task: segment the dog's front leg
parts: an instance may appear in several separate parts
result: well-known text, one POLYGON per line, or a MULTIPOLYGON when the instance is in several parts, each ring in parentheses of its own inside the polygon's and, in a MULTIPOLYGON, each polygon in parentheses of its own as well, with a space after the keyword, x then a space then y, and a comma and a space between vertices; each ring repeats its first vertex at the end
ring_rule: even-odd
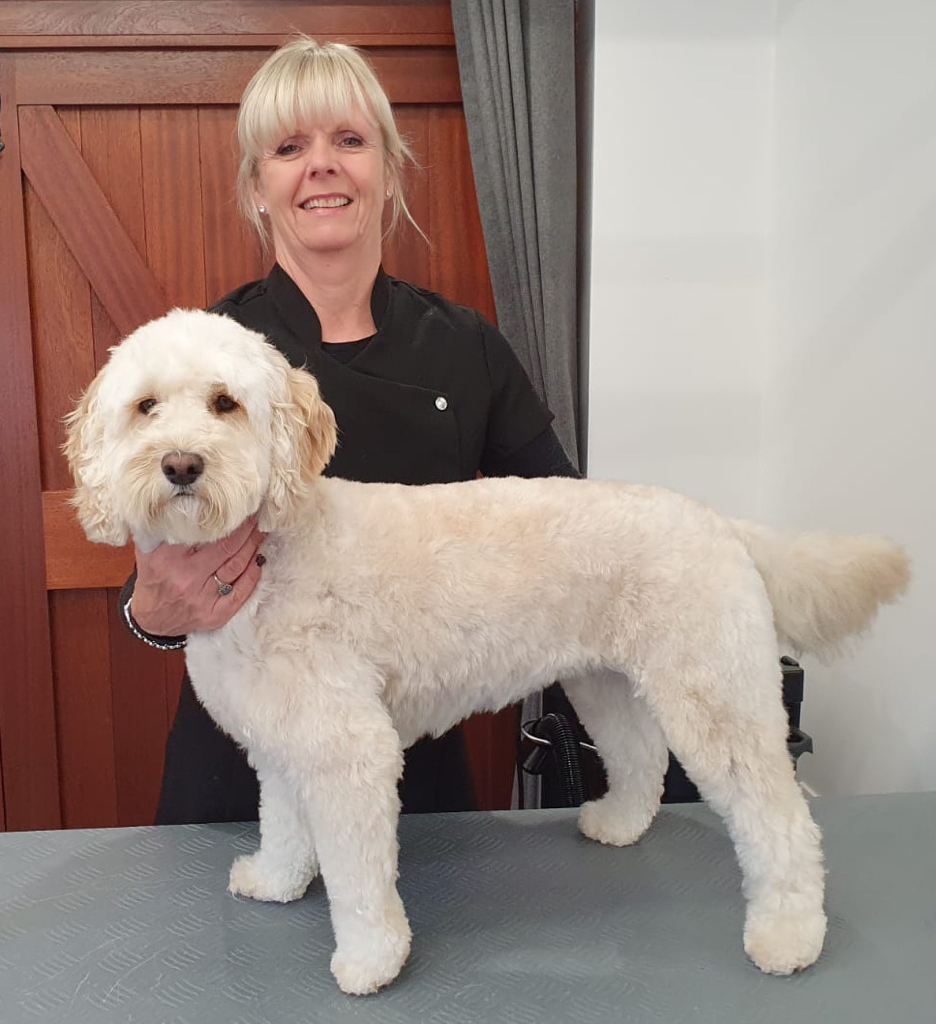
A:
POLYGON ((397 786, 403 763, 401 742, 386 711, 377 699, 357 699, 344 692, 330 701, 327 714, 316 715, 307 733, 303 727, 306 750, 313 753, 302 785, 307 788, 312 826, 322 873, 330 903, 336 947, 330 967, 341 989, 350 994, 370 994, 395 979, 410 951, 410 930, 396 886, 398 853, 397 828, 400 807, 397 786))
POLYGON ((231 869, 229 888, 232 893, 266 901, 287 902, 301 898, 318 871, 318 864, 307 810, 296 787, 274 768, 255 762, 260 786, 260 822, 261 844, 259 851, 237 858, 231 869))

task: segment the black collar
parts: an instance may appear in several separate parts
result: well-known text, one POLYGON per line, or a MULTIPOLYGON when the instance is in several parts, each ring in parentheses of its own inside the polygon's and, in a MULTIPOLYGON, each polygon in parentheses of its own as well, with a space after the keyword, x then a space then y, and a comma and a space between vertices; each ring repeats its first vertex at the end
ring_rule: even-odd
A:
MULTIPOLYGON (((284 314, 287 322, 298 330, 300 336, 307 344, 312 343, 317 349, 322 343, 321 325, 314 308, 291 277, 278 264, 274 265, 267 279, 268 292, 284 314)), ((381 265, 375 279, 370 299, 372 317, 379 335, 388 310, 390 297, 390 282, 381 265)))

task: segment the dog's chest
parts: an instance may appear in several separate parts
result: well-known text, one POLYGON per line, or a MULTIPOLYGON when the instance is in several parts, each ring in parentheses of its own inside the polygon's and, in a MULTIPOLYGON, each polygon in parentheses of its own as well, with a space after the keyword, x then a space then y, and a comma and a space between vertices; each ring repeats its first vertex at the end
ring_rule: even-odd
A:
POLYGON ((251 703, 256 703, 257 671, 254 658, 249 655, 252 640, 248 634, 252 632, 250 625, 245 623, 236 631, 229 626, 213 633, 190 635, 186 653, 186 666, 196 694, 217 724, 240 743, 249 746, 252 738, 252 731, 249 725, 251 703))

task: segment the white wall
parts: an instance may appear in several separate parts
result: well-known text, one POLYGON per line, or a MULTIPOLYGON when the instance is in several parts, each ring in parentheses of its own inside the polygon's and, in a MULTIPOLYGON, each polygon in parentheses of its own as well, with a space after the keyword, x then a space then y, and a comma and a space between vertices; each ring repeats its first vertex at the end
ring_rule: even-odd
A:
POLYGON ((918 0, 596 0, 595 154, 589 401, 589 475, 664 483, 736 514, 755 515, 781 526, 886 532, 908 546, 915 563, 914 589, 900 607, 886 610, 874 632, 852 656, 827 669, 808 662, 803 725, 815 738, 817 753, 800 761, 800 777, 821 793, 936 789, 936 686, 931 685, 927 628, 936 596, 936 546, 927 527, 934 521, 936 404, 927 400, 936 374, 936 3, 918 0))
POLYGON ((821 793, 936 789, 936 700, 930 639, 936 602, 936 422, 936 212, 936 5, 928 0, 788 0, 778 5, 776 56, 776 186, 774 302, 765 399, 763 509, 773 519, 788 526, 820 525, 847 531, 888 533, 906 545, 916 563, 913 590, 899 608, 886 610, 873 634, 848 658, 828 669, 812 668, 804 723, 817 738, 817 756, 803 759, 801 777, 821 793))
POLYGON ((767 268, 769 217, 768 160, 773 0, 596 0, 596 24, 588 459, 590 476, 665 484, 739 514, 755 513, 760 455, 762 347, 767 320, 767 268))

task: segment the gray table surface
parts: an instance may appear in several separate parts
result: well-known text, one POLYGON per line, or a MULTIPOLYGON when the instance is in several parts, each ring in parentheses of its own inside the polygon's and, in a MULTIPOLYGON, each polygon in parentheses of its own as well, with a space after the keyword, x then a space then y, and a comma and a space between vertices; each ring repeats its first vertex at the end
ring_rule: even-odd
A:
POLYGON ((936 1022, 936 794, 819 799, 812 805, 825 834, 830 929, 824 953, 813 969, 788 979, 763 976, 742 952, 743 906, 735 857, 721 822, 701 805, 665 806, 642 843, 628 849, 606 848, 579 837, 572 810, 409 816, 401 824, 401 890, 414 931, 413 953, 396 984, 373 997, 347 997, 339 991, 327 969, 333 941, 321 881, 300 902, 283 906, 236 899, 225 891, 231 857, 256 848, 256 826, 239 824, 8 834, 0 836, 0 1022, 195 1024, 278 1024, 295 1021, 432 1022, 504 1021, 513 1024, 599 1021, 738 1024, 787 1021, 911 1024, 936 1022))

